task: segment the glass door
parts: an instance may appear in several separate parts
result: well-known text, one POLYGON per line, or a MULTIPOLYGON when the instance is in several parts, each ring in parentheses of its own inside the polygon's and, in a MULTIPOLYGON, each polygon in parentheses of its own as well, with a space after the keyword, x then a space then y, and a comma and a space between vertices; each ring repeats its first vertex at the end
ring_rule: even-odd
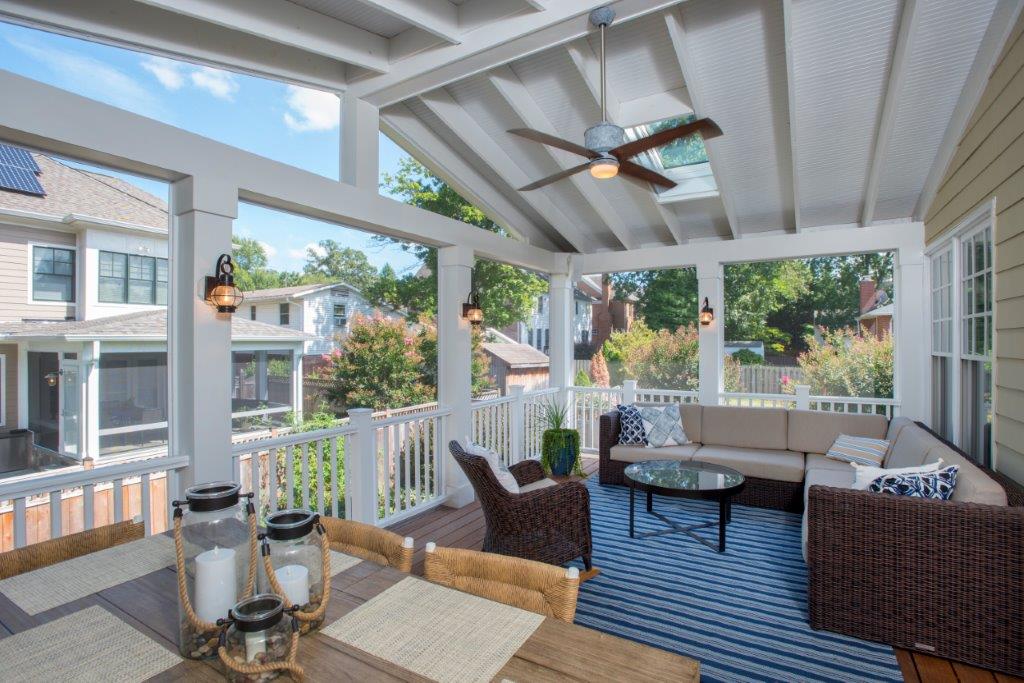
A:
POLYGON ((77 353, 63 353, 60 371, 60 433, 61 453, 76 458, 80 457, 81 417, 82 392, 80 367, 77 353))

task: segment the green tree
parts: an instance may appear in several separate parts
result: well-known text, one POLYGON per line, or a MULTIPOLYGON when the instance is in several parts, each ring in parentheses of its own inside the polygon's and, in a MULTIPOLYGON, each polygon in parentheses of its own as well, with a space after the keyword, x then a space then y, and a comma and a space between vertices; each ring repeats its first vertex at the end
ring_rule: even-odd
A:
POLYGON ((368 301, 375 306, 386 306, 397 309, 402 306, 399 278, 390 264, 385 264, 375 279, 363 292, 368 301))
POLYGON ((343 245, 332 238, 318 241, 318 247, 308 247, 304 272, 306 277, 321 278, 324 282, 341 281, 352 286, 361 291, 370 288, 377 276, 376 269, 371 265, 363 252, 343 245))
POLYGON ((620 386, 623 380, 633 378, 626 375, 625 364, 627 359, 634 348, 645 346, 652 342, 656 333, 648 327, 642 319, 638 319, 634 323, 630 331, 618 331, 612 332, 609 338, 603 343, 602 350, 609 372, 609 381, 612 386, 620 386))
MULTIPOLYGON (((536 275, 515 267, 495 262, 482 260, 477 262, 474 272, 474 283, 480 296, 485 325, 499 328, 526 319, 531 312, 536 298, 548 289, 544 280, 536 275)), ((507 233, 477 208, 465 200, 452 188, 412 158, 404 158, 395 175, 385 174, 381 186, 387 193, 409 204, 508 237, 507 233)), ((401 303, 414 318, 424 313, 431 314, 436 313, 437 279, 437 253, 435 249, 421 245, 402 243, 403 248, 413 253, 424 267, 402 278, 398 288, 401 303)), ((381 236, 382 241, 393 241, 381 236)))
MULTIPOLYGON (((437 371, 437 330, 432 320, 421 319, 421 329, 417 336, 417 345, 421 358, 421 370, 422 380, 427 386, 436 387, 438 382, 437 371)), ((471 363, 471 391, 474 396, 493 389, 494 386, 489 377, 490 363, 489 358, 483 349, 483 332, 478 328, 473 328, 471 339, 472 356, 471 363)))
MULTIPOLYGON (((825 333, 820 341, 811 336, 806 341, 809 349, 798 357, 798 363, 804 371, 805 382, 811 386, 811 393, 817 395, 875 397, 891 398, 893 394, 893 338, 887 334, 880 338, 870 335, 860 335, 848 327, 825 333)), ((787 391, 793 391, 792 384, 786 386, 787 391)))
POLYGON ((244 292, 283 286, 281 282, 280 274, 269 267, 265 247, 253 237, 232 236, 232 256, 234 264, 234 274, 236 285, 244 292))
POLYGON ((784 351, 793 338, 790 334, 769 324, 769 317, 806 294, 810 283, 810 269, 806 262, 798 260, 729 264, 725 269, 725 340, 761 340, 777 352, 784 351))

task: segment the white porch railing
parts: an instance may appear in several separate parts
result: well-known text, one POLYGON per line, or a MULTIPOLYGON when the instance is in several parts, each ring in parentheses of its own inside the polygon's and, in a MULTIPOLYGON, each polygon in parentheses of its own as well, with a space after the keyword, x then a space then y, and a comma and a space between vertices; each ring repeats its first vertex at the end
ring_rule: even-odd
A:
POLYGON ((169 512, 168 491, 178 491, 178 473, 188 465, 187 457, 158 457, 150 459, 91 468, 75 467, 44 475, 28 475, 0 483, 0 519, 10 519, 10 527, 3 523, 4 530, 10 528, 11 539, 4 539, 3 549, 19 548, 31 543, 55 538, 141 515, 147 535, 165 530, 169 512))
POLYGON ((570 411, 570 417, 572 424, 580 434, 580 449, 585 452, 592 452, 597 450, 599 445, 599 419, 600 415, 614 409, 617 404, 621 403, 625 400, 622 387, 605 388, 599 387, 571 387, 568 392, 570 411))
POLYGON ((502 397, 473 402, 471 410, 472 422, 472 438, 474 442, 498 452, 506 466, 517 463, 524 459, 540 457, 543 433, 546 426, 543 413, 544 403, 557 401, 561 390, 554 388, 524 392, 522 386, 514 385, 509 387, 509 395, 502 397))
POLYGON ((719 401, 722 405, 765 407, 772 407, 842 413, 875 414, 891 419, 899 414, 899 403, 896 399, 867 397, 842 397, 815 395, 810 395, 810 385, 796 385, 794 394, 776 394, 728 392, 720 394, 719 401))
MULTIPOLYGON (((449 430, 448 426, 451 410, 446 407, 435 410, 372 421, 373 441, 374 489, 377 493, 375 524, 386 525, 438 505, 445 501, 444 476, 444 464, 449 430)), ((366 489, 361 486, 352 490, 355 504, 364 496, 366 489)), ((361 444, 365 441, 364 430, 356 435, 361 444)), ((353 480, 355 487, 360 483, 353 480)))

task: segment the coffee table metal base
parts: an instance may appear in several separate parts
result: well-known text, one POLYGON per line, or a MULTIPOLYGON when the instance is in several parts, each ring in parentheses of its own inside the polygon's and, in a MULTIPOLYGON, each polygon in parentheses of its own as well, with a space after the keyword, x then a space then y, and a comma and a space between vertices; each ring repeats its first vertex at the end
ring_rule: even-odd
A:
POLYGON ((726 545, 726 527, 731 521, 731 502, 728 496, 719 499, 719 519, 697 524, 683 525, 670 519, 653 509, 653 495, 651 491, 646 492, 647 499, 646 504, 647 512, 657 518, 665 524, 667 528, 661 530, 639 533, 635 533, 634 514, 635 486, 631 480, 630 489, 630 501, 629 534, 631 538, 641 539, 667 535, 675 533, 683 533, 706 546, 721 553, 725 551, 726 545), (696 530, 714 527, 718 525, 719 531, 717 544, 696 533, 696 530))

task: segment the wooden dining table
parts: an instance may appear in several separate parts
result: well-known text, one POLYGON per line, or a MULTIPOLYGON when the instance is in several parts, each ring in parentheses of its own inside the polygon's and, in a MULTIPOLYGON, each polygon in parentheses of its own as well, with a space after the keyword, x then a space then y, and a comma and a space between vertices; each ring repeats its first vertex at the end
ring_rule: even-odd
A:
MULTIPOLYGON (((497 681, 699 681, 699 664, 694 660, 591 629, 546 617, 493 678, 497 681)), ((175 568, 167 567, 32 616, 0 593, 0 639, 93 606, 101 607, 170 650, 177 652, 178 615, 175 568)), ((420 681, 429 680, 413 672, 318 632, 301 637, 298 659, 309 681, 420 681)), ((402 572, 367 561, 361 561, 331 578, 331 595, 324 624, 330 624, 409 576, 402 572)), ((217 660, 184 660, 149 680, 158 681, 223 681, 217 660)))

